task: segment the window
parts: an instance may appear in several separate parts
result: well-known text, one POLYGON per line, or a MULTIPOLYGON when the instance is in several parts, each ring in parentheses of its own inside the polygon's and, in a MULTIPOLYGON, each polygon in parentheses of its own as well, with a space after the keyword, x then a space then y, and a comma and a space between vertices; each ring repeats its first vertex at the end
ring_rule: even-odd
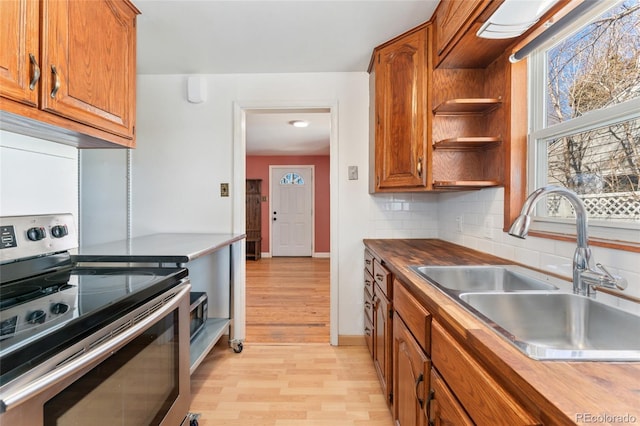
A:
POLYGON ((304 185, 304 178, 300 175, 297 173, 293 172, 289 172, 284 175, 283 176, 280 180, 280 185, 304 185))
MULTIPOLYGON (((588 211, 591 236, 640 244, 640 0, 625 0, 616 2, 605 2, 557 40, 538 49, 530 59, 530 83, 529 190, 549 184, 561 185, 573 190, 579 195, 588 211)), ((534 229, 545 232, 574 233, 574 214, 570 205, 564 199, 551 197, 537 209, 534 229)))

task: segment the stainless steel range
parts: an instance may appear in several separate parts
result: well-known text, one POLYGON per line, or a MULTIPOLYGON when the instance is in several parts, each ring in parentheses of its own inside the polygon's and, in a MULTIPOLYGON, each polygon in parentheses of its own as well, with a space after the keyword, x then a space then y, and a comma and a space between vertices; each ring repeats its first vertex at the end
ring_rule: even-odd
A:
POLYGON ((84 263, 80 266, 73 263, 69 250, 77 247, 77 238, 72 215, 49 215, 0 217, 0 424, 25 425, 107 424, 138 425, 179 425, 186 420, 190 401, 189 380, 189 293, 191 287, 186 268, 133 267, 117 265, 84 263))

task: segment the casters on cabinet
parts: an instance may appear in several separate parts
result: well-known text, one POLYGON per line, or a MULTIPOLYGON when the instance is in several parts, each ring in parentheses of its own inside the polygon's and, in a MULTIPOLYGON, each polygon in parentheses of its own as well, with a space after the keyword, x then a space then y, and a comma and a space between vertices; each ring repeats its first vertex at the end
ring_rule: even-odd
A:
POLYGON ((230 342, 230 346, 231 346, 235 353, 241 353, 243 349, 243 345, 242 341, 236 340, 231 340, 230 342))
POLYGON ((182 424, 182 425, 186 426, 192 426, 198 426, 198 419, 200 416, 200 414, 192 413, 188 413, 186 419, 188 422, 188 424, 186 425, 185 424, 184 420, 182 424))

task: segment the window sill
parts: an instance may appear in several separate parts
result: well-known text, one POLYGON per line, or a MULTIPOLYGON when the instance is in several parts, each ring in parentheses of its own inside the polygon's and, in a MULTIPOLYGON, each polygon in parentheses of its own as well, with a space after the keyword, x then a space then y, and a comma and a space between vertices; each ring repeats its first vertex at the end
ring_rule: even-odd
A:
MULTIPOLYGON (((640 244, 630 242, 626 241, 612 240, 595 237, 589 237, 589 245, 592 246, 602 247, 612 249, 640 253, 640 244)), ((576 243, 576 238, 575 234, 565 234, 531 230, 528 235, 534 237, 543 238, 576 243)))

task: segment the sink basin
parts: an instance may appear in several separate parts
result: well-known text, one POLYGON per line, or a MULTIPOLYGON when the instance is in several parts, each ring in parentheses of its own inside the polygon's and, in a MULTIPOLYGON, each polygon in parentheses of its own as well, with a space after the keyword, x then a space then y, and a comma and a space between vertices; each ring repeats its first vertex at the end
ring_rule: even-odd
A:
POLYGON ((528 356, 536 359, 631 361, 640 361, 640 316, 633 314, 590 298, 573 294, 553 292, 529 293, 464 293, 459 295, 459 299, 472 311, 528 356))
POLYGON ((438 287, 456 292, 463 292, 498 291, 507 292, 531 290, 554 290, 558 288, 549 283, 525 274, 526 269, 513 265, 501 265, 499 266, 419 266, 412 268, 421 276, 436 284, 438 287))

